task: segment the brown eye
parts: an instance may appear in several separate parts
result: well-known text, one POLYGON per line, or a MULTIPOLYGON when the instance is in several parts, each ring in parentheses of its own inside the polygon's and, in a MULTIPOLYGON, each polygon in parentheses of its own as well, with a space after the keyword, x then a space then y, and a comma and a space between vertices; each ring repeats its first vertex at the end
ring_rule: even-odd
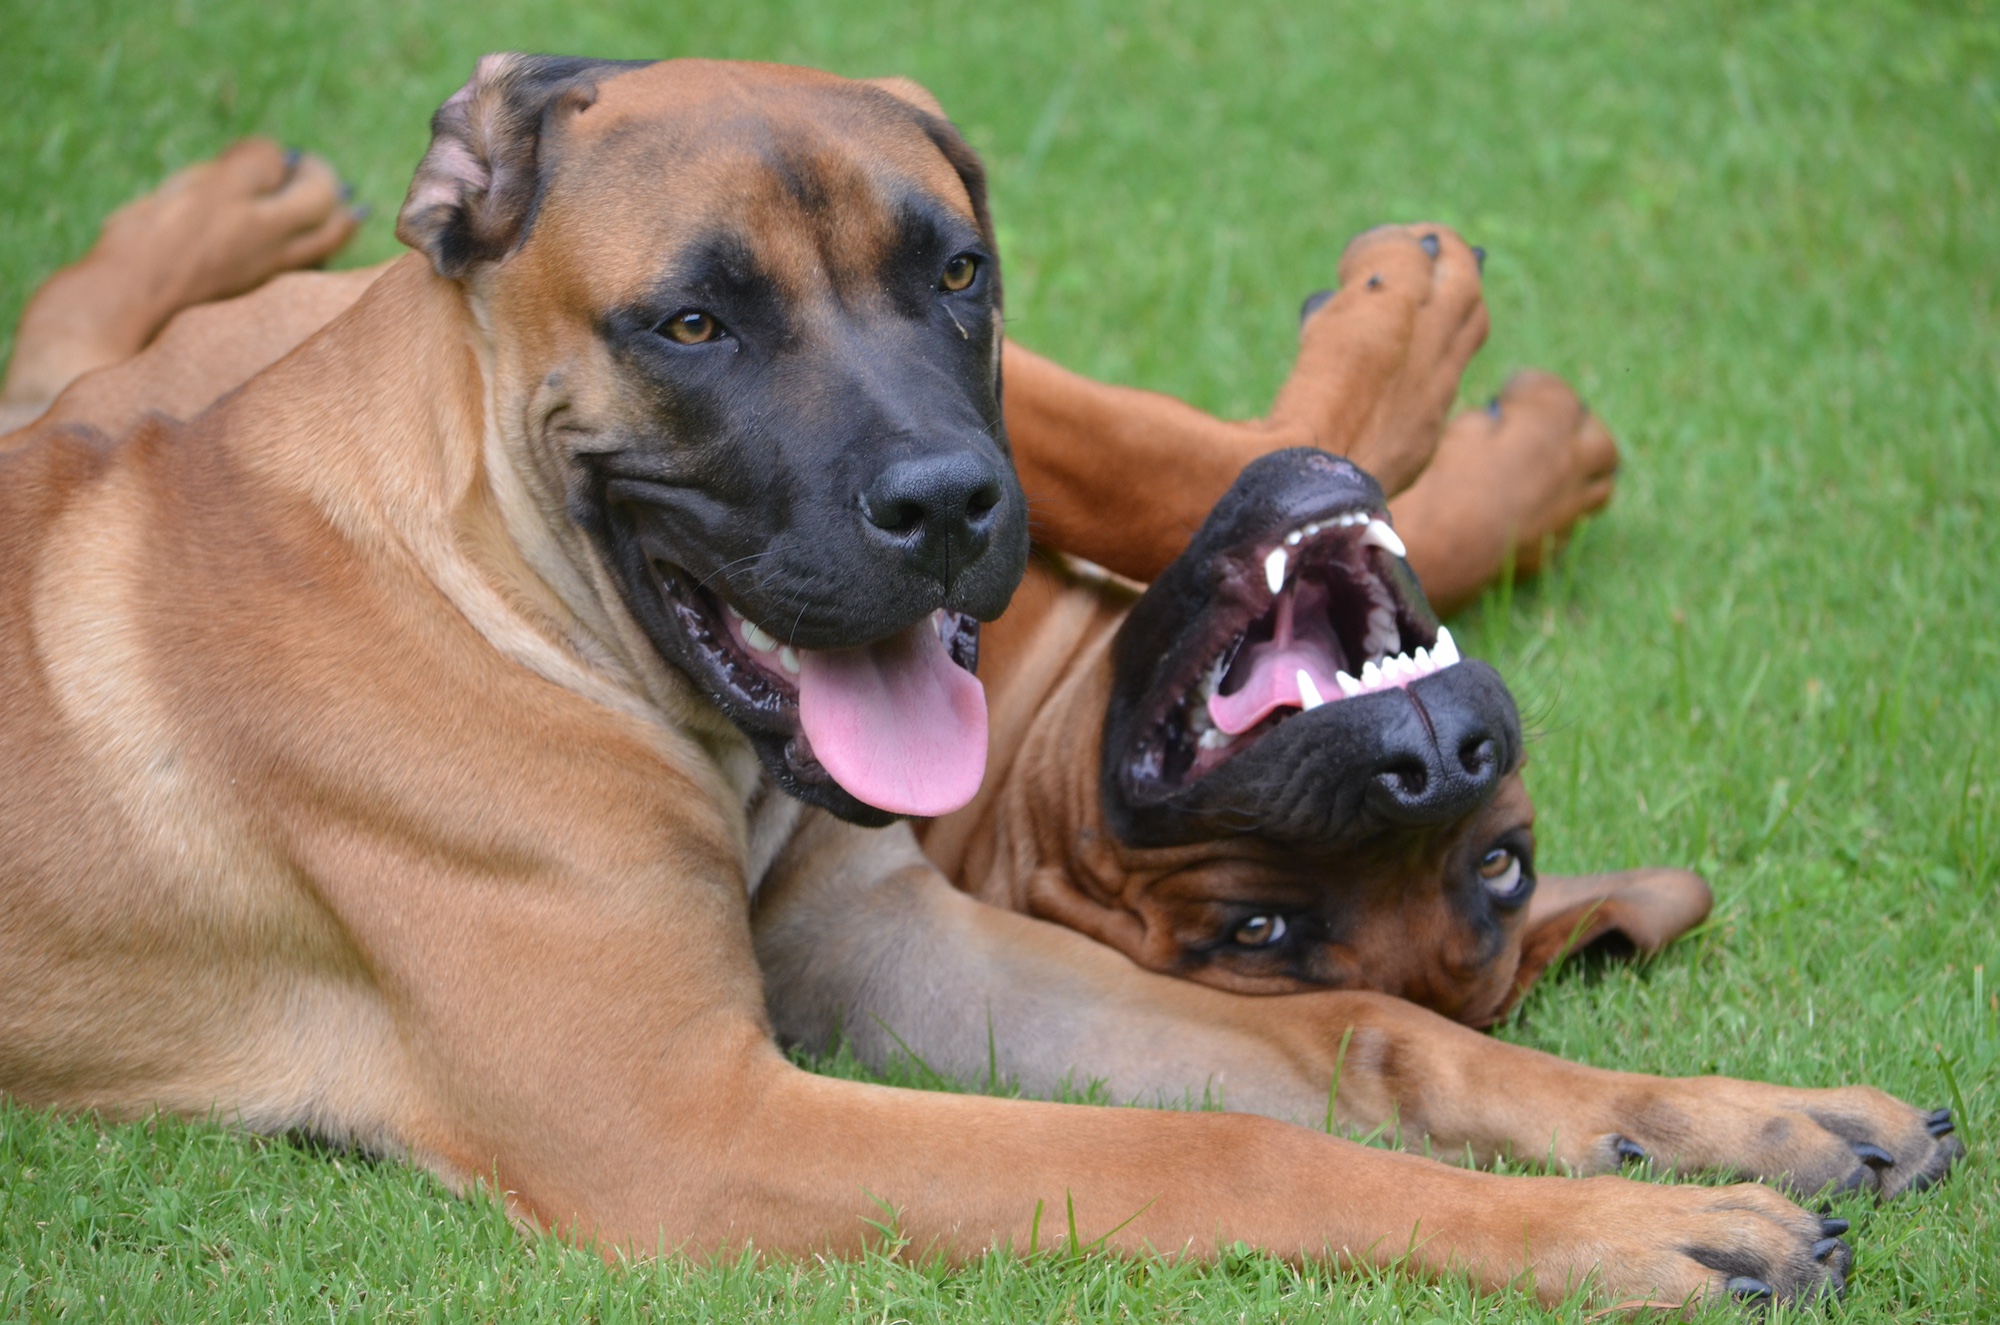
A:
POLYGON ((1258 915, 1248 919, 1237 928, 1232 937, 1236 944, 1247 947, 1269 947, 1281 942, 1289 930, 1285 917, 1278 915, 1258 915))
POLYGON ((700 344, 715 339, 720 332, 720 326, 712 316, 703 311, 690 309, 675 313, 657 328, 664 335, 675 342, 686 345, 700 344))
POLYGON ((1520 859, 1512 850, 1498 846, 1486 853, 1479 863, 1478 871, 1487 890, 1498 898, 1508 898, 1518 892, 1522 883, 1523 867, 1520 859))
POLYGON ((977 273, 979 265, 978 259, 970 255, 962 254, 952 258, 946 263, 939 284, 945 292, 962 292, 971 285, 977 273))

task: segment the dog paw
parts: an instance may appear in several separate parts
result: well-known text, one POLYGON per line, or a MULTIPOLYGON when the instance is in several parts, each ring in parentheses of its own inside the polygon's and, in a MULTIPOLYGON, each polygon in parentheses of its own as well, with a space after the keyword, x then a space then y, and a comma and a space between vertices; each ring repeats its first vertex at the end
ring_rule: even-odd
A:
MULTIPOLYGON (((1611 1308, 1669 1310, 1732 1299, 1754 1306, 1809 1303, 1842 1294, 1853 1256, 1844 1239, 1846 1222, 1819 1218, 1765 1187, 1749 1184, 1712 1188, 1628 1182, 1614 1177, 1575 1181, 1579 1191, 1566 1200, 1565 1225, 1593 1259, 1598 1294, 1611 1308)), ((1551 1274, 1574 1276, 1581 1263, 1564 1255, 1560 1234, 1535 1267, 1537 1288, 1546 1297, 1557 1297, 1580 1281, 1577 1277, 1551 1283, 1551 1274)))
POLYGON ((1488 323, 1479 280, 1483 256, 1445 226, 1423 224, 1383 226, 1350 241, 1338 267, 1339 288, 1307 296, 1301 311, 1301 347, 1298 360, 1273 409, 1271 420, 1300 428, 1315 445, 1344 454, 1371 473, 1391 495, 1409 484, 1431 459, 1465 367, 1486 336, 1488 323))
POLYGON ((1487 407, 1459 414, 1449 425, 1428 468, 1392 507, 1397 527, 1410 549, 1410 560, 1435 608, 1446 615, 1473 598, 1501 574, 1510 556, 1517 576, 1536 574, 1549 551, 1563 544, 1582 518, 1603 507, 1611 497, 1620 454, 1613 437, 1564 381, 1547 373, 1530 371, 1517 374, 1487 407))
POLYGON ((1771 1183, 1801 1196, 1862 1191, 1886 1200, 1929 1187, 1941 1179, 1964 1152, 1949 1109, 1919 1110, 1877 1089, 1859 1086, 1802 1092, 1712 1077, 1684 1082, 1680 1100, 1652 1099, 1634 1109, 1628 1124, 1601 1141, 1601 1162, 1607 1168, 1644 1159, 1676 1171, 1713 1170, 1771 1183))

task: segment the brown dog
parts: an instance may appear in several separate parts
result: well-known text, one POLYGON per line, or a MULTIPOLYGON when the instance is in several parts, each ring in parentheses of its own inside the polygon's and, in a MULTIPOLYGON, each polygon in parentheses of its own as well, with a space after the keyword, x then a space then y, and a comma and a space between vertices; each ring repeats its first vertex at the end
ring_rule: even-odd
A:
MULTIPOLYGON (((1847 1255, 1817 1219, 1767 1190, 1496 1177, 1358 1147, 1250 1116, 1132 1113, 892 1091, 803 1075, 773 1051, 746 926, 746 893, 818 879, 971 907, 1028 962, 1077 944, 1076 976, 1117 971, 1086 1015, 1153 1006, 1242 1046, 1269 1043, 1243 998, 1134 970, 1099 944, 965 899, 918 859, 907 830, 868 833, 777 790, 862 821, 918 796, 865 738, 881 713, 910 717, 904 750, 950 778, 963 768, 966 688, 946 669, 1012 588, 1026 551, 1018 491, 999 451, 997 278, 976 163, 946 124, 906 95, 799 72, 694 64, 634 67, 497 57, 440 114, 399 230, 416 248, 319 334, 184 427, 154 421, 116 442, 54 418, 1 451, 0 743, 9 767, 37 770, 0 788, 0 1085, 17 1098, 131 1114, 159 1107, 318 1131, 409 1154, 457 1183, 492 1174, 525 1218, 636 1247, 852 1250, 887 1199, 917 1246, 957 1254, 1028 1237, 1039 1207, 1064 1196, 1118 1248, 1254 1245, 1510 1282, 1527 1270, 1546 1299, 1594 1273, 1612 1295, 1813 1294, 1841 1278, 1847 1255), (773 664, 746 625, 797 640, 799 672, 773 664)), ((1620 1080, 1460 1033, 1393 1029, 1413 1010, 1383 999, 1339 1020, 1385 1038, 1363 1077, 1416 1096, 1424 1127, 1533 1145, 1592 1107, 1618 1108, 1620 1080)), ((1955 1149, 1887 1096, 1666 1082, 1670 1125, 1810 1185, 1856 1168, 1842 1131, 1864 1130, 1900 1184, 1940 1171, 1955 1149)), ((1326 1019, 1289 1040, 1327 1076, 1326 1019)))
POLYGON ((1613 936, 1638 952, 1653 953, 1706 916, 1712 896, 1700 877, 1676 869, 1540 878, 1534 868, 1533 808, 1520 777, 1521 735, 1510 697, 1483 666, 1433 674, 1429 648, 1449 639, 1396 552, 1378 490, 1360 476, 1330 484, 1303 452, 1253 463, 1194 544, 1145 594, 1038 556, 1008 611, 981 640, 994 726, 986 782, 971 806, 917 828, 927 855, 962 888, 985 901, 1086 932, 1147 968, 1254 995, 1337 987, 1391 993, 1477 1027, 1499 1020, 1557 956, 1613 936), (1211 693, 1256 694, 1278 662, 1314 668, 1313 719, 1296 687, 1262 699, 1230 739, 1210 722, 1211 693), (1332 520, 1297 519, 1274 546, 1261 505, 1297 501, 1324 487, 1332 520), (1337 707, 1344 663, 1350 687, 1398 654, 1423 681, 1382 679, 1379 699, 1337 707), (1370 639, 1370 610, 1385 612, 1399 638, 1370 639), (1136 768, 1150 758, 1170 785, 1136 768), (1265 582, 1280 547, 1277 589, 1265 582), (1283 611, 1286 648, 1273 639, 1283 611))

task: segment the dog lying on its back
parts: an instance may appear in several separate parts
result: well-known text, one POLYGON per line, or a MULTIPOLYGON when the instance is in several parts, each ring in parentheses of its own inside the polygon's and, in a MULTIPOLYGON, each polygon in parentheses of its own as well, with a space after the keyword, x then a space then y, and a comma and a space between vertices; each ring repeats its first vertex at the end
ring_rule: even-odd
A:
POLYGON ((996 729, 986 784, 972 806, 917 829, 928 855, 975 897, 1088 932, 1147 968, 1250 994, 1351 987, 1393 994, 1477 1027, 1498 1021, 1557 956, 1613 935, 1638 952, 1654 952, 1708 914, 1710 891, 1697 875, 1671 869, 1543 879, 1534 868, 1533 810, 1519 774, 1524 751, 1512 699, 1488 666, 1461 661, 1408 568, 1377 489, 1357 472, 1336 482, 1310 452, 1253 463, 1183 556, 1143 595, 1043 556, 983 645, 996 729))

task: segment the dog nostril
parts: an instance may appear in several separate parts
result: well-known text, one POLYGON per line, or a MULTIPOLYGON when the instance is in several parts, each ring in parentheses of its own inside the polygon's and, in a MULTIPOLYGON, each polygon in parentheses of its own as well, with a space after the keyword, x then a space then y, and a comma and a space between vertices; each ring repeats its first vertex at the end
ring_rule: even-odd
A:
POLYGON ((1462 744, 1459 751, 1459 761, 1465 772, 1476 779, 1483 779, 1495 771, 1497 763, 1497 744, 1491 737, 1481 736, 1469 740, 1462 744))
POLYGON ((898 534, 910 533, 921 526, 925 517, 924 507, 919 503, 910 501, 875 504, 871 502, 866 512, 869 522, 886 532, 898 534))
POLYGON ((1428 771, 1420 761, 1397 761, 1377 773, 1377 780, 1386 788, 1405 800, 1416 801, 1423 797, 1427 790, 1429 781, 1428 771))
POLYGON ((968 515, 972 520, 977 520, 987 515, 1000 504, 1003 494, 1002 487, 998 481, 994 480, 974 490, 967 498, 966 509, 968 515))

